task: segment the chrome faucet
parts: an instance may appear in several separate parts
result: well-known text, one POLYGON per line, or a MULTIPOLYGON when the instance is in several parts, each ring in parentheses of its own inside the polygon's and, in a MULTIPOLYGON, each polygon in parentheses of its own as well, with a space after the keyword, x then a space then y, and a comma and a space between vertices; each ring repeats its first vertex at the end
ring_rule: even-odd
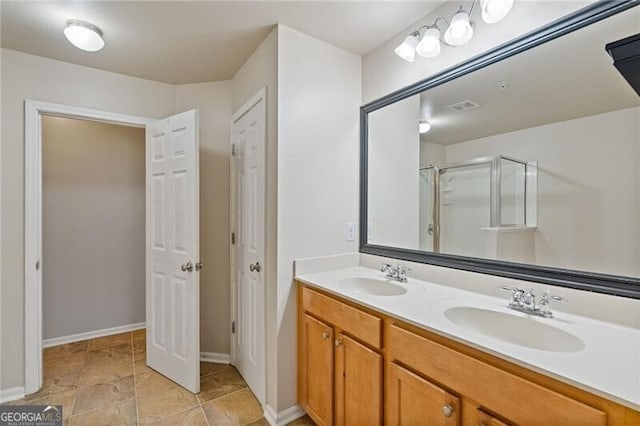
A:
POLYGON ((397 264, 393 266, 389 264, 382 264, 381 268, 381 272, 386 273, 385 277, 402 283, 407 283, 407 279, 406 274, 410 269, 397 264))
POLYGON ((499 289, 507 291, 512 291, 511 299, 508 305, 508 308, 517 311, 528 314, 552 319, 553 315, 549 308, 550 301, 567 301, 567 299, 561 296, 552 295, 547 289, 542 295, 540 301, 536 304, 536 298, 532 288, 526 291, 515 287, 500 286, 499 289))

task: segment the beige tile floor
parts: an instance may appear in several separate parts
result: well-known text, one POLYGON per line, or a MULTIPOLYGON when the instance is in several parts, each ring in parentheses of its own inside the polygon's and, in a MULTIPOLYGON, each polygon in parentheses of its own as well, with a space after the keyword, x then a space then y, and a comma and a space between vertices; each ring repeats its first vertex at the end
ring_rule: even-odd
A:
MULTIPOLYGON (((126 333, 48 348, 44 350, 44 384, 40 391, 12 404, 29 404, 62 405, 65 425, 165 425, 169 426, 180 425, 198 426, 203 425, 267 425, 259 403, 235 368, 225 364, 201 363, 201 392, 195 395, 146 366, 146 339, 144 330, 126 333)), ((296 425, 315 425, 307 416, 292 423, 296 425)))

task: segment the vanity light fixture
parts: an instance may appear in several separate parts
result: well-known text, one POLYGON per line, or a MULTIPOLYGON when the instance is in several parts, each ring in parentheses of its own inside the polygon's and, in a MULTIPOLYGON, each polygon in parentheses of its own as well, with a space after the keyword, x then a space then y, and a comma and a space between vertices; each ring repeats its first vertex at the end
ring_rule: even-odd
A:
POLYGON ((416 53, 421 56, 427 58, 431 58, 435 57, 439 55, 441 50, 440 35, 440 30, 435 26, 427 29, 415 49, 416 53))
POLYGON ((451 46, 460 46, 468 42, 473 37, 473 28, 470 21, 470 16, 462 8, 452 17, 451 22, 444 34, 444 41, 451 46))
POLYGON ((421 119, 419 122, 419 133, 422 134, 427 133, 429 130, 430 132, 431 127, 430 123, 425 119, 421 119))
POLYGON ((498 22, 504 18, 510 11, 513 5, 514 0, 481 0, 480 5, 482 17, 483 21, 489 24, 492 24, 498 22))
POLYGON ((449 22, 444 17, 439 17, 434 21, 433 25, 421 27, 407 36, 395 50, 396 55, 409 62, 413 62, 416 54, 425 58, 433 58, 440 54, 442 43, 452 47, 462 46, 471 40, 474 34, 474 23, 470 20, 476 5, 479 1, 483 21, 489 24, 495 23, 503 19, 511 10, 514 0, 474 0, 468 12, 461 5, 449 22), (441 22, 445 26, 437 26, 441 22), (441 39, 441 32, 444 33, 441 39))
POLYGON ((73 45, 82 50, 93 52, 98 51, 104 47, 105 43, 102 37, 103 33, 98 27, 90 23, 78 20, 68 20, 64 32, 65 36, 73 45))
POLYGON ((420 32, 416 31, 408 35, 398 47, 396 47, 395 52, 398 56, 405 60, 409 62, 413 62, 416 52, 416 48, 419 43, 420 32))

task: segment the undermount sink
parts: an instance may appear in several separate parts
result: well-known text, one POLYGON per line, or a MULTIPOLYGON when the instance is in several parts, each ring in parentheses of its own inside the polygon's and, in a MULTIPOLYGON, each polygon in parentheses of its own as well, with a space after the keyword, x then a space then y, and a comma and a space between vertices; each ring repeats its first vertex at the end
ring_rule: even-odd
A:
POLYGON ((357 294, 366 294, 380 296, 395 296, 404 294, 407 292, 406 288, 388 281, 377 279, 358 277, 348 278, 339 280, 339 284, 343 287, 357 294))
POLYGON ((475 332, 509 343, 529 348, 552 352, 577 352, 582 350, 585 346, 582 340, 570 333, 535 319, 487 309, 471 307, 451 307, 444 312, 445 317, 452 322, 462 328, 475 332))

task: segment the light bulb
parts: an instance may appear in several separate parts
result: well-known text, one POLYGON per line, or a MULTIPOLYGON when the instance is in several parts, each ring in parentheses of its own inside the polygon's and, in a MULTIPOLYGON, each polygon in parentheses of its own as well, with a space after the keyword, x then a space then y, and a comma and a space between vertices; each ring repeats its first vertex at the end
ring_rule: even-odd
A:
POLYGON ((445 42, 453 46, 459 46, 468 42, 473 37, 473 29, 470 23, 469 16, 466 12, 461 10, 454 15, 449 26, 445 32, 444 37, 445 42))
POLYGON ((412 33, 404 39, 404 41, 395 49, 395 53, 400 57, 405 60, 409 62, 413 62, 415 55, 416 51, 416 47, 419 41, 416 33, 412 33))
POLYGON ((419 132, 420 134, 427 133, 431 128, 431 127, 430 123, 426 120, 425 121, 424 119, 419 121, 419 132))
POLYGON ((483 21, 490 24, 498 22, 504 18, 510 11, 513 5, 514 0, 481 0, 480 4, 481 8, 481 12, 483 21))
POLYGON ((69 20, 65 29, 64 28, 64 33, 67 39, 75 46, 80 49, 91 52, 97 51, 103 48, 105 44, 102 35, 102 31, 97 27, 91 24, 82 21, 74 20, 69 20))
POLYGON ((439 55, 441 50, 440 39, 440 30, 434 27, 426 30, 421 40, 416 48, 416 52, 421 56, 427 58, 431 58, 435 57, 439 55))

